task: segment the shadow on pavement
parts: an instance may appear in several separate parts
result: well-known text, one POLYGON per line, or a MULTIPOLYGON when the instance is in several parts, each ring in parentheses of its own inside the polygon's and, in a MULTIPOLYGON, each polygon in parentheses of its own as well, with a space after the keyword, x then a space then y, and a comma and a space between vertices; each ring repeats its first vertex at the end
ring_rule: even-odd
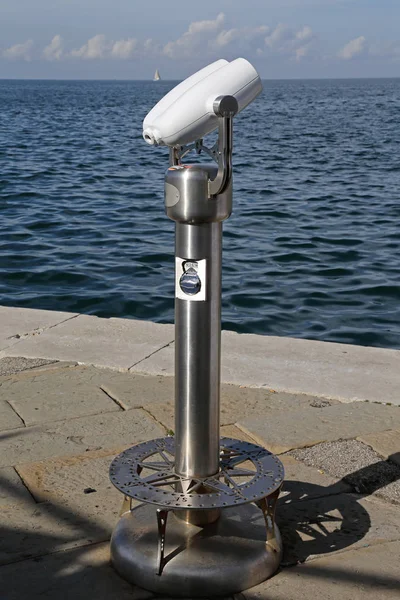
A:
POLYGON ((283 496, 278 505, 278 521, 284 544, 284 556, 282 564, 288 566, 304 562, 311 556, 327 554, 348 548, 364 538, 371 526, 370 514, 359 501, 381 488, 400 478, 400 470, 393 469, 393 459, 398 455, 393 455, 387 459, 348 474, 330 486, 324 487, 309 483, 285 480, 283 496), (354 486, 352 493, 343 493, 345 484, 354 486))
MULTIPOLYGON (((0 490, 3 497, 7 494, 10 498, 7 510, 2 510, 4 524, 0 527, 1 570, 1 600, 21 600, 26 597, 33 599, 60 600, 71 598, 78 600, 94 596, 98 600, 131 599, 136 597, 133 587, 119 577, 109 565, 107 545, 99 543, 110 539, 109 528, 99 525, 96 515, 89 517, 54 502, 37 503, 29 502, 19 489, 9 481, 0 478, 0 490), (15 514, 21 514, 21 519, 16 521, 15 514)), ((301 563, 312 555, 324 555, 349 548, 364 538, 371 526, 370 516, 360 500, 390 481, 381 478, 388 460, 373 465, 349 474, 333 486, 324 487, 304 482, 288 481, 284 483, 286 495, 282 497, 278 510, 279 522, 285 545, 284 565, 288 566, 301 563), (344 493, 338 483, 350 482, 355 478, 364 481, 364 494, 344 493)), ((398 580, 391 577, 346 571, 337 565, 330 567, 313 562, 301 567, 297 574, 319 579, 322 587, 324 579, 366 584, 378 590, 387 589, 397 589, 398 580)))

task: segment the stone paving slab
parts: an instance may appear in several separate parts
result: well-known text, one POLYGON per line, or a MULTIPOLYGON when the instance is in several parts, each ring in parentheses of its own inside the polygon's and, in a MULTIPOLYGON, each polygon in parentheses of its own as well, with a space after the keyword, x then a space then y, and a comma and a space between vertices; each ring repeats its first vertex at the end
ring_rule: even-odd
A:
MULTIPOLYGON (((130 372, 137 372, 146 373, 153 375, 174 376, 175 343, 173 342, 158 351, 158 352, 144 359, 139 363, 130 368, 130 372)), ((222 381, 226 381, 223 378, 222 381)))
POLYGON ((236 423, 240 414, 240 418, 245 418, 255 416, 262 418, 269 413, 269 410, 280 411, 284 411, 299 410, 305 408, 322 408, 339 403, 335 400, 326 400, 316 397, 303 394, 293 394, 282 392, 277 392, 264 388, 252 388, 229 384, 221 384, 221 422, 224 424, 236 423))
POLYGON ((400 560, 400 542, 396 541, 375 546, 362 548, 356 551, 349 551, 306 563, 297 567, 283 570, 277 575, 271 579, 237 596, 236 600, 240 597, 246 600, 310 600, 310 598, 329 600, 398 600, 400 593, 400 586, 398 574, 398 567, 400 560))
MULTIPOLYGON (((11 506, 18 505, 25 506, 26 504, 34 506, 35 502, 32 496, 13 467, 0 468, 0 509, 6 506, 13 505, 11 506)), ((0 521, 1 519, 1 510, 0 512, 0 521)))
MULTIPOLYGON (((222 383, 221 392, 220 421, 222 426, 234 424, 239 415, 243 418, 256 418, 262 422, 268 419, 271 411, 289 411, 304 408, 323 407, 335 405, 339 401, 322 399, 304 395, 295 395, 284 393, 276 393, 260 388, 247 388, 222 383)), ((174 430, 174 399, 167 401, 150 403, 146 404, 146 409, 158 421, 162 423, 170 430, 174 430)))
POLYGON ((61 382, 69 386, 75 381, 80 385, 92 386, 100 388, 122 408, 126 411, 130 408, 139 408, 147 403, 157 401, 160 397, 168 400, 174 397, 174 382, 173 378, 134 373, 127 371, 120 371, 108 368, 100 368, 88 365, 78 365, 78 363, 65 361, 55 362, 34 368, 29 365, 36 363, 35 359, 24 359, 25 363, 21 363, 21 357, 7 357, 0 360, 0 370, 3 362, 7 360, 7 374, 0 376, 0 387, 3 383, 3 390, 11 386, 11 382, 30 381, 42 374, 43 388, 47 388, 47 380, 50 386, 55 377, 59 377, 61 382), (25 370, 21 369, 25 364, 25 370))
MULTIPOLYGON (((222 380, 228 383, 259 387, 265 386, 274 390, 333 398, 343 401, 368 400, 400 405, 399 387, 400 381, 400 351, 280 337, 239 334, 225 330, 222 334, 222 380)), ((173 375, 173 326, 123 319, 103 319, 93 316, 0 307, 0 356, 22 356, 64 360, 77 360, 84 363, 120 369, 131 369, 152 374, 173 375), (6 337, 8 346, 15 343, 13 347, 6 347, 2 353, 1 340, 11 321, 17 324, 27 322, 37 328, 36 335, 30 334, 32 328, 21 327, 23 337, 10 340, 6 337)))
POLYGON ((101 543, 76 549, 60 552, 55 554, 8 565, 1 568, 0 575, 2 579, 1 591, 3 600, 22 600, 26 599, 57 600, 149 600, 153 594, 132 586, 121 578, 117 574, 110 564, 109 543, 101 543))
POLYGON ((284 548, 283 565, 292 565, 326 555, 332 556, 336 553, 346 550, 359 548, 369 545, 377 545, 390 541, 400 541, 400 524, 398 507, 378 500, 364 499, 354 494, 338 494, 315 498, 311 498, 306 502, 295 502, 280 509, 277 514, 277 519, 284 542, 284 548))
POLYGON ((152 403, 146 406, 146 409, 150 415, 152 415, 155 420, 160 423, 166 428, 169 433, 174 432, 175 428, 174 408, 174 404, 171 400, 170 402, 160 403, 152 403))
POLYGON ((137 321, 126 319, 107 319, 85 315, 81 315, 45 331, 39 335, 28 337, 6 351, 8 356, 18 356, 35 357, 70 361, 71 360, 103 367, 108 367, 120 369, 128 369, 171 342, 174 336, 174 329, 172 325, 163 325, 145 321, 137 321))
POLYGON ((0 306, 0 351, 4 350, 21 342, 26 336, 38 334, 44 330, 55 326, 61 323, 77 316, 77 313, 71 313, 52 311, 0 306))
POLYGON ((228 437, 245 441, 252 443, 256 442, 253 438, 246 434, 241 430, 234 425, 224 425, 220 427, 220 437, 228 437))
MULTIPOLYGON (((70 416, 75 416, 76 402, 83 413, 97 412, 96 396, 101 397, 100 388, 121 407, 126 409, 152 405, 159 400, 167 402, 165 409, 168 413, 169 428, 173 429, 174 381, 173 377, 154 376, 81 366, 65 371, 65 364, 73 367, 74 363, 55 363, 38 370, 30 367, 31 363, 27 361, 26 366, 29 370, 4 378, 0 377, 1 391, 29 425, 42 420, 42 415, 38 413, 36 404, 28 397, 37 388, 43 387, 43 397, 40 401, 46 420, 65 418, 58 409, 70 411, 70 416), (57 395, 69 392, 73 402, 58 404, 57 395), (91 389, 95 390, 89 407, 80 406, 82 394, 90 399, 91 389), (19 411, 20 401, 26 411, 30 411, 29 420, 27 412, 19 411), (14 404, 12 397, 23 399, 14 404), (54 399, 54 408, 50 403, 54 399)), ((221 415, 223 424, 234 422, 237 414, 260 414, 266 409, 272 408, 283 410, 313 406, 317 407, 330 405, 338 402, 308 396, 273 392, 264 388, 248 388, 223 383, 221 387, 221 415)), ((113 410, 111 403, 108 409, 113 410)))
POLYGON ((105 525, 101 514, 94 520, 90 519, 67 507, 50 503, 42 503, 34 506, 24 507, 7 505, 2 508, 0 519, 0 566, 36 556, 40 556, 83 545, 108 540, 111 534, 111 528, 105 525))
POLYGON ((16 413, 13 409, 3 398, 2 392, 0 386, 0 430, 7 430, 19 428, 24 426, 22 419, 16 413))
POLYGON ((108 395, 116 400, 125 409, 142 407, 154 402, 165 401, 174 401, 174 377, 153 376, 146 374, 127 372, 129 373, 114 373, 108 370, 104 370, 104 376, 97 371, 97 379, 102 380, 101 387, 108 395))
POLYGON ((44 461, 16 466, 16 470, 36 502, 49 502, 69 508, 79 514, 101 522, 105 526, 112 529, 116 522, 123 502, 123 496, 111 483, 109 477, 109 466, 114 457, 122 451, 124 447, 88 452, 76 456, 48 459, 44 461))
POLYGON ((315 446, 293 451, 292 455, 306 464, 324 471, 338 478, 343 479, 359 494, 372 494, 394 503, 400 504, 400 466, 386 460, 382 460, 380 456, 368 446, 357 440, 348 440, 322 443, 315 446))
POLYGON ((7 401, 24 421, 26 425, 34 425, 41 422, 69 419, 81 416, 123 410, 110 397, 88 379, 86 370, 81 368, 71 368, 40 372, 30 372, 30 376, 16 381, 12 379, 1 384, 0 391, 3 399, 7 401))
MULTIPOLYGON (((88 452, 78 456, 49 459, 45 461, 17 466, 14 472, 19 479, 7 488, 7 497, 1 505, 0 522, 0 564, 20 560, 27 557, 27 553, 31 556, 39 556, 69 548, 105 540, 109 538, 118 519, 124 496, 110 483, 108 472, 109 466, 114 456, 125 448, 119 448, 88 452), (21 484, 30 501, 30 505, 21 504, 21 484)), ((7 474, 10 482, 11 470, 7 474)))
POLYGON ((0 466, 20 465, 27 462, 37 461, 56 456, 65 456, 79 454, 87 451, 105 448, 128 447, 136 443, 164 436, 165 432, 143 409, 134 409, 129 411, 105 413, 100 415, 87 416, 9 431, 0 434, 0 442, 2 449, 0 456, 0 466))
MULTIPOLYGON (((367 400, 400 405, 400 351, 299 339, 234 333, 230 331, 222 331, 222 381, 237 385, 265 387, 296 394, 300 393, 348 402, 359 400, 367 400)), ((172 344, 137 365, 132 369, 153 374, 174 375, 174 348, 172 344)))
POLYGON ((62 420, 89 415, 122 410, 107 394, 88 380, 86 368, 66 368, 48 371, 34 372, 30 371, 29 375, 19 380, 8 379, 0 384, 0 391, 2 399, 8 402, 14 410, 23 420, 27 426, 49 421, 62 420))
POLYGON ((339 404, 320 409, 306 409, 286 412, 272 411, 268 413, 268 418, 253 417, 245 419, 240 418, 236 425, 273 452, 279 454, 294 449, 313 445, 326 441, 354 438, 358 436, 386 430, 390 428, 394 429, 400 426, 400 408, 396 406, 381 405, 376 403, 360 402, 356 402, 348 404, 339 404))
POLYGON ((364 400, 371 400, 390 402, 400 405, 400 351, 365 347, 281 337, 241 334, 225 331, 223 335, 222 351, 223 355, 223 380, 244 385, 261 385, 266 384, 271 388, 295 393, 300 391, 312 395, 336 398, 343 401, 364 400))
MULTIPOLYGON (((22 561, 0 567, 0 579, 7 581, 6 591, 18 592, 15 598, 33 597, 62 598, 95 596, 103 599, 123 597, 127 589, 131 599, 148 598, 152 595, 126 584, 108 567, 108 543, 97 543, 108 539, 120 509, 122 495, 110 485, 107 474, 109 462, 118 452, 135 443, 165 435, 167 422, 157 423, 149 410, 161 397, 167 404, 173 393, 173 379, 86 367, 59 368, 43 365, 44 371, 27 371, 0 376, 0 395, 17 384, 20 390, 30 388, 37 377, 42 380, 44 393, 47 385, 56 392, 55 381, 63 382, 59 387, 71 386, 77 381, 88 388, 88 394, 95 394, 102 388, 116 404, 116 411, 90 416, 83 416, 0 432, 0 464, 8 465, 0 470, 0 560, 6 563, 22 561), (99 547, 105 551, 97 564, 95 552, 99 547), (82 562, 80 557, 90 555, 90 559, 82 562), (108 576, 112 577, 112 585, 107 587, 108 576), (139 395, 142 408, 136 408, 139 395), (26 560, 30 554, 36 560, 26 560)), ((363 466, 354 462, 356 455, 350 450, 343 461, 344 475, 302 462, 287 454, 281 455, 286 471, 285 488, 279 503, 278 516, 284 539, 286 565, 306 560, 306 565, 284 570, 261 589, 265 599, 280 597, 280 578, 307 566, 327 563, 340 583, 332 590, 320 576, 314 595, 326 598, 337 589, 341 599, 358 587, 345 587, 362 567, 362 562, 353 564, 352 556, 364 551, 367 543, 372 550, 376 566, 381 560, 381 548, 388 546, 388 540, 400 540, 399 507, 374 498, 363 498, 349 492, 348 474, 354 471, 362 475, 363 466), (335 560, 349 555, 348 578, 340 580, 341 569, 334 570, 335 560)), ((258 441, 277 430, 276 443, 291 441, 301 434, 314 438, 324 434, 337 440, 347 433, 353 437, 400 430, 400 408, 369 403, 330 404, 319 398, 272 392, 267 386, 247 389, 239 386, 223 385, 223 407, 243 417, 247 406, 251 415, 242 420, 255 422, 257 431, 239 429, 234 425, 223 425, 221 435, 258 441)), ((390 591, 398 574, 399 551, 394 561, 390 556, 387 579, 390 591)), ((286 583, 284 600, 300 599, 303 587, 297 585, 297 575, 293 589, 286 583)), ((391 450, 395 441, 391 436, 386 442, 391 450)), ((340 462, 340 454, 331 458, 331 463, 340 462)), ((246 596, 240 593, 235 600, 243 600, 246 596)), ((260 592, 256 588, 244 594, 260 592)))
POLYGON ((399 429, 380 432, 376 434, 375 433, 363 435, 358 438, 361 442, 363 442, 372 448, 381 456, 386 459, 390 458, 390 461, 400 466, 400 427, 399 429))

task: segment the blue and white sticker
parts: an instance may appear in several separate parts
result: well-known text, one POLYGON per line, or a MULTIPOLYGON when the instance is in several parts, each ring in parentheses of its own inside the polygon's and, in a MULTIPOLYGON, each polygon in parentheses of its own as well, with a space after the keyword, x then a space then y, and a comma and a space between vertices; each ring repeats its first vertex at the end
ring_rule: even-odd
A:
POLYGON ((192 301, 206 301, 206 259, 197 260, 187 259, 176 257, 175 264, 175 296, 181 300, 192 301))

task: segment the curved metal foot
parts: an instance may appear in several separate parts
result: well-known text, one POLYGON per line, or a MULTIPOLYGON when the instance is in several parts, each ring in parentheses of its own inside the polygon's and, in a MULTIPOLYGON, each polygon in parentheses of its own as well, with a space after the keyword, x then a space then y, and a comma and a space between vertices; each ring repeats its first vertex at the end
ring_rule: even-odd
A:
POLYGON ((277 538, 276 531, 275 515, 277 502, 282 488, 282 484, 274 493, 254 503, 262 510, 266 526, 266 543, 276 552, 281 552, 281 547, 280 542, 277 538))
POLYGON ((158 540, 158 555, 157 559, 158 565, 158 575, 161 576, 165 563, 164 558, 165 546, 166 526, 167 524, 168 510, 161 509, 157 509, 158 540))
POLYGON ((121 516, 125 513, 131 511, 133 506, 133 501, 131 497, 125 495, 122 504, 121 509, 119 513, 119 516, 121 516))

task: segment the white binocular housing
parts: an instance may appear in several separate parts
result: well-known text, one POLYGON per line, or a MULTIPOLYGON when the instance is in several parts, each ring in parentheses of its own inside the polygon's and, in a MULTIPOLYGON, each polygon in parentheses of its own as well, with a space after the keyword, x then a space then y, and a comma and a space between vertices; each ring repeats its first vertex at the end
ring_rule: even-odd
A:
POLYGON ((238 113, 242 110, 256 98, 262 89, 261 81, 257 72, 249 62, 241 57, 231 62, 221 59, 207 66, 180 83, 161 99, 157 104, 148 114, 143 123, 143 136, 145 141, 151 145, 180 146, 190 143, 202 138, 218 127, 218 117, 215 111, 214 102, 218 97, 227 96, 233 96, 238 104, 238 113))

